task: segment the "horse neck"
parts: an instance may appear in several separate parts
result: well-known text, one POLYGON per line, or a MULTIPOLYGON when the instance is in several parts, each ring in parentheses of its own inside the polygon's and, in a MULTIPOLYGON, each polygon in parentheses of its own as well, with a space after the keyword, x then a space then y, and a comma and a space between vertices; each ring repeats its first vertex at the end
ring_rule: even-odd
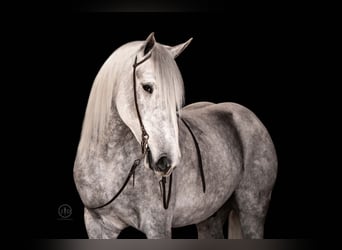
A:
POLYGON ((133 162, 140 155, 140 147, 132 132, 123 122, 115 109, 114 109, 105 134, 105 140, 100 144, 93 143, 87 152, 78 152, 74 167, 74 177, 77 188, 84 204, 90 207, 94 207, 103 204, 109 200, 112 196, 118 192, 131 167, 133 162))
POLYGON ((128 126, 124 123, 117 112, 116 108, 113 108, 113 110, 108 128, 105 135, 106 139, 101 146, 102 156, 104 160, 115 163, 117 165, 129 165, 139 153, 140 151, 139 145, 132 132, 128 126))
POLYGON ((75 165, 76 169, 83 172, 94 171, 95 168, 98 179, 102 176, 114 175, 119 178, 122 174, 124 177, 127 173, 134 160, 138 158, 141 151, 139 144, 128 126, 122 121, 116 108, 112 108, 112 112, 107 126, 101 142, 92 142, 88 150, 84 151, 78 152, 75 165))

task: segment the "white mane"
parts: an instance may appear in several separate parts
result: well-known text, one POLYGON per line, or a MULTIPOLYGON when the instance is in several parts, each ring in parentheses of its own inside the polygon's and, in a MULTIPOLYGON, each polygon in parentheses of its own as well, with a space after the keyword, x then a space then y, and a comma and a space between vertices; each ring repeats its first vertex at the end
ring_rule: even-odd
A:
MULTIPOLYGON (((79 144, 78 151, 85 153, 89 151, 90 147, 95 148, 99 145, 104 142, 105 132, 110 121, 111 117, 112 107, 115 103, 113 100, 119 87, 127 87, 120 83, 124 82, 123 79, 132 79, 133 62, 139 50, 144 42, 130 42, 120 47, 108 58, 99 71, 93 84, 89 98, 83 123, 83 127, 79 144)), ((161 89, 169 114, 171 114, 173 122, 177 124, 176 109, 180 110, 183 104, 184 98, 184 88, 182 78, 178 68, 174 60, 167 50, 160 44, 156 43, 150 60, 154 60, 156 67, 156 78, 162 87, 161 89)))

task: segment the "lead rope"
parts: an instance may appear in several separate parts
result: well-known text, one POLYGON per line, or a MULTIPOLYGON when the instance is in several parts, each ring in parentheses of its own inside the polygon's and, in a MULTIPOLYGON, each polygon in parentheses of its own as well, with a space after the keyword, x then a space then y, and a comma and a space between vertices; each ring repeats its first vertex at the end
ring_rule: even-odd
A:
POLYGON ((171 172, 169 183, 168 194, 166 198, 166 191, 165 187, 166 183, 166 177, 163 176, 161 180, 160 179, 159 184, 163 199, 163 203, 164 209, 168 209, 169 204, 171 195, 172 183, 172 174, 171 172))

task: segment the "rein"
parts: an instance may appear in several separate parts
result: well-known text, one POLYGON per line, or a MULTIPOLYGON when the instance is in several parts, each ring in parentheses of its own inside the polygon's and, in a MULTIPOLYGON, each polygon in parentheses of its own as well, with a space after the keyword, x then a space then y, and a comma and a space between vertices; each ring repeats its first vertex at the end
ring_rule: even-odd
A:
MULTIPOLYGON (((123 184, 119 190, 109 201, 102 205, 94 207, 88 207, 88 209, 99 209, 105 207, 111 203, 120 195, 127 185, 131 177, 133 176, 133 186, 134 188, 135 172, 136 168, 139 166, 149 152, 148 142, 149 136, 144 126, 139 108, 137 97, 136 85, 136 68, 150 58, 152 54, 150 54, 138 63, 136 55, 133 66, 133 80, 134 98, 135 106, 140 126, 142 134, 141 137, 141 156, 133 162, 133 164, 123 184)), ((170 176, 168 191, 168 193, 166 196, 166 178, 164 175, 159 182, 161 193, 162 193, 164 209, 168 209, 169 204, 171 196, 172 182, 172 172, 170 176)), ((203 191, 205 193, 206 188, 204 175, 201 156, 199 147, 196 139, 188 124, 181 118, 181 119, 190 132, 191 135, 194 141, 199 161, 199 165, 202 183, 203 191)))
POLYGON ((137 99, 136 82, 136 67, 140 65, 145 62, 145 61, 151 57, 151 54, 138 63, 137 60, 137 55, 135 58, 133 66, 133 80, 134 98, 135 106, 140 126, 142 132, 141 147, 141 157, 135 160, 130 170, 128 175, 125 180, 119 191, 113 196, 114 197, 104 204, 99 206, 88 208, 91 209, 99 209, 104 207, 108 205, 114 201, 122 192, 127 185, 129 180, 133 175, 133 187, 134 185, 134 177, 136 168, 138 167, 145 157, 148 151, 149 151, 148 146, 148 141, 149 137, 148 133, 147 133, 142 120, 139 108, 137 99))
POLYGON ((182 117, 181 119, 182 121, 185 125, 189 131, 191 135, 195 145, 198 158, 198 161, 200 173, 202 183, 203 193, 207 192, 206 191, 206 185, 204 172, 202 163, 202 159, 199 146, 195 136, 192 131, 190 127, 187 123, 182 117))

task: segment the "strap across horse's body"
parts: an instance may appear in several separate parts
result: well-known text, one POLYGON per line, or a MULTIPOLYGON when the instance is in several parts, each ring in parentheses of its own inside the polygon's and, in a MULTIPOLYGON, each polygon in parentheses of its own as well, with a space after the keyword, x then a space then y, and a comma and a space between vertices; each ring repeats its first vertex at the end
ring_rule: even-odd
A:
POLYGON ((203 191, 205 194, 206 189, 206 185, 204 172, 203 167, 201 154, 200 150, 199 145, 195 136, 187 122, 183 119, 185 118, 180 118, 185 125, 189 131, 195 144, 197 154, 198 162, 200 173, 202 184, 203 191))

